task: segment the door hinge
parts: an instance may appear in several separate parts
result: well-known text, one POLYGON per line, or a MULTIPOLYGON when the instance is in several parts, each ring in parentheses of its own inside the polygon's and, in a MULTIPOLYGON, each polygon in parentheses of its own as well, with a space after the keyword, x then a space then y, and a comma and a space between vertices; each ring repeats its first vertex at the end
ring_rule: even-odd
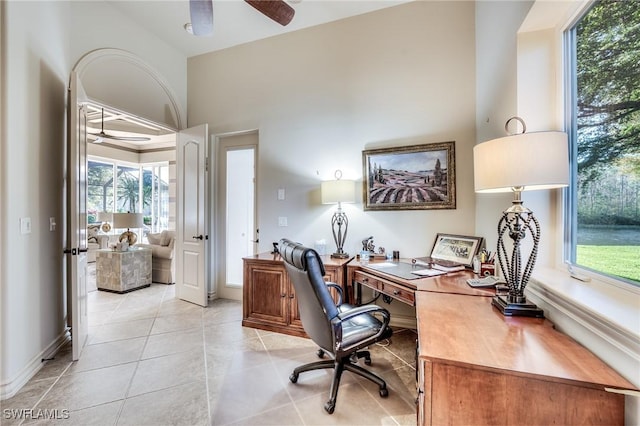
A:
POLYGON ((208 172, 209 170, 209 157, 205 157, 205 172, 208 172))

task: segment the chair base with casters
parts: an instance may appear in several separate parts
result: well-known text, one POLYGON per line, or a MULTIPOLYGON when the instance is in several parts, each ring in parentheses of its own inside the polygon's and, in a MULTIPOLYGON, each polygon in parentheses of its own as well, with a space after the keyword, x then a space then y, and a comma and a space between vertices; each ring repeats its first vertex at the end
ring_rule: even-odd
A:
MULTIPOLYGON (((289 376, 289 380, 293 383, 297 383, 299 374, 308 371, 323 369, 335 369, 334 376, 332 381, 329 400, 325 403, 324 408, 330 415, 334 412, 340 380, 343 371, 346 370, 365 378, 377 384, 379 388, 379 395, 386 398, 388 394, 386 383, 382 378, 371 372, 361 367, 355 363, 360 357, 364 357, 367 365, 371 364, 370 356, 368 351, 358 352, 355 362, 352 355, 345 357, 340 360, 324 360, 311 363, 300 366, 294 369, 293 373, 289 376)), ((323 357, 325 353, 321 348, 317 353, 319 357, 323 357)))
POLYGON ((325 283, 323 277, 325 273, 321 259, 314 250, 282 238, 279 244, 280 252, 289 276, 295 289, 300 317, 306 333, 320 348, 317 352, 318 357, 330 356, 332 359, 317 361, 295 368, 289 378, 292 383, 296 383, 301 373, 314 370, 330 368, 334 370, 329 399, 323 407, 330 414, 334 413, 339 386, 343 371, 349 371, 375 383, 379 388, 380 397, 388 396, 387 386, 382 378, 357 364, 359 359, 363 358, 366 365, 371 365, 371 354, 364 349, 372 344, 389 338, 392 334, 392 330, 389 326, 390 316, 387 310, 376 305, 356 306, 341 303, 342 295, 342 288, 332 283, 325 283), (329 287, 335 287, 340 298, 336 304, 329 291, 329 287))

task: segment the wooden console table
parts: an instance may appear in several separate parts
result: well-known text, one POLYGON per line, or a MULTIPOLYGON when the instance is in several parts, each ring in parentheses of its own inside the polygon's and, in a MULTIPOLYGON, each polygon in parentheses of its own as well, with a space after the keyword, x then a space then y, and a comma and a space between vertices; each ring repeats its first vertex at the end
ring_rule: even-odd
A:
POLYGON ((499 424, 503 425, 592 424, 624 424, 624 394, 608 392, 606 388, 635 390, 634 386, 593 354, 568 336, 556 330, 550 320, 524 317, 506 317, 490 304, 493 290, 470 288, 465 280, 474 275, 468 270, 430 278, 404 279, 375 268, 374 262, 362 263, 354 260, 348 266, 348 277, 358 300, 360 296, 358 289, 363 285, 416 307, 418 334, 417 363, 418 425, 462 424, 467 425, 499 424))
MULTIPOLYGON (((243 258, 244 265, 243 288, 243 315, 242 326, 256 328, 298 336, 307 337, 305 333, 299 316, 297 300, 293 286, 286 271, 283 261, 279 254, 264 253, 243 258)), ((321 257, 325 270, 325 280, 340 285, 345 295, 346 264, 352 259, 335 259, 326 255, 321 257)))

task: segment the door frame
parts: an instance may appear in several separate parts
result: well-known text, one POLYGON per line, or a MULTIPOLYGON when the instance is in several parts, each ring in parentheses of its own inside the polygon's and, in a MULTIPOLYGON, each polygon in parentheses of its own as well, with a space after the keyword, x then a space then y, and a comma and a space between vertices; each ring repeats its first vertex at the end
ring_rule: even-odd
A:
MULTIPOLYGON (((155 87, 160 89, 168 99, 168 107, 176 121, 177 132, 184 127, 186 120, 183 118, 186 114, 167 80, 153 67, 137 55, 122 49, 102 48, 85 53, 72 68, 69 82, 75 74, 80 82, 91 74, 93 67, 98 67, 110 64, 123 71, 128 67, 132 66, 140 70, 156 83, 155 87)), ((100 97, 92 96, 91 90, 85 87, 84 97, 91 103, 99 103, 93 99, 100 97)), ((79 302, 73 298, 73 294, 67 294, 67 306, 69 310, 79 302)), ((65 224, 69 223, 70 215, 79 213, 65 209, 62 220, 65 224)), ((123 109, 130 110, 131 115, 142 117, 145 115, 123 104, 123 109)), ((63 282, 67 281, 67 275, 71 272, 65 267, 63 271, 63 282)), ((86 223, 84 227, 79 226, 74 232, 82 232, 86 235, 86 223)), ((136 99, 148 97, 145 93, 139 93, 136 99)), ((69 180, 69 170, 65 170, 65 177, 69 180)), ((168 126, 173 126, 168 123, 157 123, 168 126)), ((81 349, 72 347, 73 351, 81 349)))

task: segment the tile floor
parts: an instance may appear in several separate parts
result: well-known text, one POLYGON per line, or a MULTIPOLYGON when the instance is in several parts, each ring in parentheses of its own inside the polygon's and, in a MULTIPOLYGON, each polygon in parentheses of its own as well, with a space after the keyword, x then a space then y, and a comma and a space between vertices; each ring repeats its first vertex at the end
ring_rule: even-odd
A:
POLYGON ((311 340, 241 327, 242 307, 240 302, 220 299, 211 302, 206 309, 175 298, 175 286, 154 284, 150 287, 122 295, 98 291, 90 291, 90 337, 79 362, 70 362, 70 347, 65 347, 34 376, 13 398, 1 402, 3 425, 34 424, 84 425, 411 425, 416 423, 414 350, 416 334, 411 330, 396 330, 388 346, 372 346, 372 369, 384 377, 389 387, 389 397, 379 398, 377 386, 348 372, 344 373, 334 414, 329 416, 322 407, 328 396, 331 374, 326 370, 302 373, 297 384, 290 383, 288 377, 293 367, 316 359, 316 348, 311 340), (11 410, 34 410, 16 417, 11 410), (46 414, 59 420, 36 418, 46 414))

